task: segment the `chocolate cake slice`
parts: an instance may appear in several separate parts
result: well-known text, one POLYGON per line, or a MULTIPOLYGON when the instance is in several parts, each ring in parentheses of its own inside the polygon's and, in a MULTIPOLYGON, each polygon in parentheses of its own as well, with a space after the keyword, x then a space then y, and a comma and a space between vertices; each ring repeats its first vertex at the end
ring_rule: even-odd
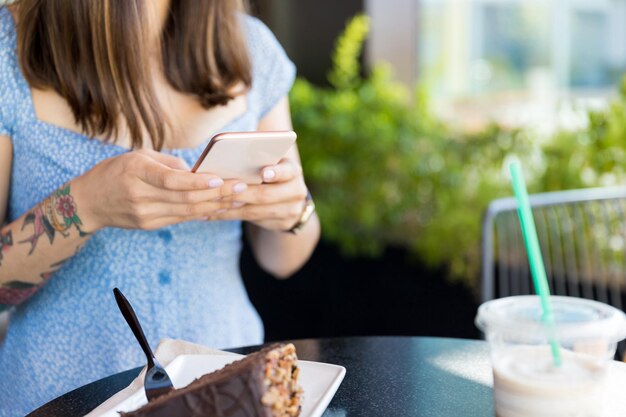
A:
POLYGON ((124 417, 277 417, 296 417, 300 415, 302 391, 298 383, 298 369, 296 352, 293 344, 277 344, 272 345, 232 363, 219 370, 196 379, 187 386, 170 392, 155 399, 137 410, 120 414, 124 417))

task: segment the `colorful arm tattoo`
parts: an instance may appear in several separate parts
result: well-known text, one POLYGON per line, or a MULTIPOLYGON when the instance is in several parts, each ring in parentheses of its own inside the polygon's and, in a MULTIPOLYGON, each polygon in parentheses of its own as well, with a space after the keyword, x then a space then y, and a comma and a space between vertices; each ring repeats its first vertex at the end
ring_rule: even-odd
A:
MULTIPOLYGON (((55 191, 46 199, 25 215, 21 230, 32 224, 33 230, 32 235, 18 242, 31 244, 28 256, 33 253, 40 238, 45 234, 52 245, 57 234, 67 237, 70 235, 69 230, 74 227, 78 232, 81 238, 90 235, 81 229, 82 223, 77 211, 77 206, 70 192, 70 185, 66 184, 55 191)), ((68 259, 64 259, 50 265, 51 270, 40 274, 41 282, 30 282, 19 280, 15 280, 0 284, 0 312, 20 304, 33 295, 37 290, 43 286, 56 270, 60 268, 68 259)), ((13 244, 13 238, 11 230, 5 233, 0 232, 0 266, 3 259, 3 255, 13 244)), ((79 244, 77 251, 81 248, 79 244)))
POLYGON ((70 259, 67 258, 50 265, 51 270, 40 274, 41 282, 37 283, 26 282, 17 280, 11 281, 0 285, 0 312, 7 310, 20 304, 30 297, 48 281, 55 271, 59 269, 59 268, 70 259))
POLYGON ((88 233, 83 232, 81 228, 82 223, 77 213, 77 207, 70 192, 70 185, 66 184, 57 190, 45 200, 37 206, 30 212, 26 216, 22 226, 22 230, 28 225, 33 224, 33 234, 26 239, 18 243, 31 243, 31 248, 28 255, 33 253, 40 238, 45 234, 52 245, 57 232, 66 237, 70 235, 68 231, 73 225, 79 233, 79 236, 83 237, 88 235, 88 233))
POLYGON ((34 294, 44 283, 37 284, 20 281, 12 281, 3 284, 0 288, 0 310, 4 310, 20 304, 34 294))

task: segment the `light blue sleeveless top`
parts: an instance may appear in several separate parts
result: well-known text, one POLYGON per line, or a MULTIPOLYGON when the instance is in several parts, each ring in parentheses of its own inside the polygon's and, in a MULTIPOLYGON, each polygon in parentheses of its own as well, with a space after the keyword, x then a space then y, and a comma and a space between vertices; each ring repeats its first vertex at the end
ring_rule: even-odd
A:
MULTIPOLYGON (((119 286, 131 302, 153 347, 163 337, 183 339, 215 348, 222 348, 262 343, 264 330, 259 316, 249 300, 240 275, 241 222, 188 222, 153 231, 128 230, 109 228, 97 232, 76 255, 51 277, 48 283, 14 312, 5 341, 0 346, 0 416, 22 416, 65 392, 95 380, 146 363, 143 354, 115 304, 112 289, 119 286)), ((104 159, 127 152, 125 148, 102 142, 38 120, 34 112, 29 88, 17 63, 15 26, 10 14, 4 7, 0 9, 0 134, 11 137, 13 146, 13 164, 7 221, 14 221, 64 183, 82 174, 104 159)), ((291 88, 296 70, 271 32, 257 19, 246 16, 244 25, 253 67, 253 85, 247 96, 247 112, 223 127, 222 131, 254 131, 260 120, 291 88)), ((182 157, 191 167, 204 148, 204 144, 195 148, 170 150, 166 152, 182 157)))

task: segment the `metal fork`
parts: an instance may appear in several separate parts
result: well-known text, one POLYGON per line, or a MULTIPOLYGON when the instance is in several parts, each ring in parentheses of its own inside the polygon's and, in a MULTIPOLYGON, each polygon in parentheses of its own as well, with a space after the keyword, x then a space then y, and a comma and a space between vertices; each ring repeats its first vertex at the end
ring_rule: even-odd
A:
POLYGON ((132 307, 126 298, 117 287, 113 290, 117 304, 121 312, 132 331, 145 354, 147 359, 147 369, 144 381, 144 387, 147 399, 151 401, 173 389, 173 385, 168 374, 155 357, 147 341, 141 326, 132 307))

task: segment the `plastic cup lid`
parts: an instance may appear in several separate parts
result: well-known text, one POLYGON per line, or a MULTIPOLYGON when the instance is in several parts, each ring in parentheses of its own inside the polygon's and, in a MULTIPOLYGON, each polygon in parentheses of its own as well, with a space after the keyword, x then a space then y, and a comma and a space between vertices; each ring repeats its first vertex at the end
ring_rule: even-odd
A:
MULTIPOLYGON (((551 296, 551 301, 557 336, 564 339, 577 338, 600 337, 615 342, 626 338, 626 314, 620 310, 606 304, 591 300, 573 297, 557 296, 551 296)), ((482 304, 479 308, 475 322, 478 328, 486 333, 493 332, 535 334, 543 334, 546 329, 541 319, 542 311, 540 300, 538 296, 529 295, 527 296, 513 296, 489 301, 482 304)))

